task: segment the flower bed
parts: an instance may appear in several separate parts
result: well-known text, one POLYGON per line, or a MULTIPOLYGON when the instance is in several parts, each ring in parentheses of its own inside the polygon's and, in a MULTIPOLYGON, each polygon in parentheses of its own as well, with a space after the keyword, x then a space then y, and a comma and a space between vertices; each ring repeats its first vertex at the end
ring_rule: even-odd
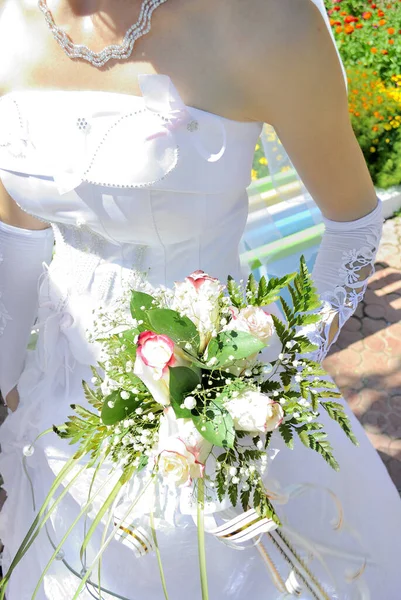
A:
MULTIPOLYGON (((401 77, 400 73, 401 39, 401 0, 371 2, 360 0, 326 0, 326 5, 338 47, 347 70, 349 90, 349 108, 353 127, 375 185, 384 189, 401 184, 401 77)), ((253 179, 265 178, 269 167, 258 143, 252 174, 253 179)))
POLYGON ((336 39, 343 61, 347 67, 358 67, 366 69, 374 69, 382 80, 386 81, 399 73, 399 59, 401 48, 401 4, 400 0, 371 2, 358 0, 326 0, 325 2, 336 39))

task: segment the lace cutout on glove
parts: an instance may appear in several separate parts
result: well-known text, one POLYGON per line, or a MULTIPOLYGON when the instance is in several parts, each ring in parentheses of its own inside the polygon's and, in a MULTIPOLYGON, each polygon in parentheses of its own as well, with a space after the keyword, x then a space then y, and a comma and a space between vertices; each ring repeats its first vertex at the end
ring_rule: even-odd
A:
POLYGON ((382 222, 369 225, 365 245, 359 248, 355 248, 343 252, 341 264, 338 271, 339 283, 332 291, 328 291, 321 294, 323 306, 319 313, 324 316, 320 326, 308 332, 309 339, 320 348, 314 352, 314 360, 321 362, 326 356, 331 345, 338 339, 340 331, 344 324, 354 313, 358 305, 362 300, 366 290, 370 276, 374 273, 374 263, 381 236, 382 222))

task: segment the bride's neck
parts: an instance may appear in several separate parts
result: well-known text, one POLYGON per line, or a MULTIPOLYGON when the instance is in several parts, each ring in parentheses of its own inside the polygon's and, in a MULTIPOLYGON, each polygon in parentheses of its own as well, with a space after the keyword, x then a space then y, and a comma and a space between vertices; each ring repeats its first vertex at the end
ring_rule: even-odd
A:
POLYGON ((118 13, 121 10, 125 10, 128 12, 134 12, 136 6, 139 8, 143 0, 51 0, 46 1, 50 9, 52 6, 57 10, 64 10, 72 12, 76 16, 90 16, 101 13, 110 15, 118 13))

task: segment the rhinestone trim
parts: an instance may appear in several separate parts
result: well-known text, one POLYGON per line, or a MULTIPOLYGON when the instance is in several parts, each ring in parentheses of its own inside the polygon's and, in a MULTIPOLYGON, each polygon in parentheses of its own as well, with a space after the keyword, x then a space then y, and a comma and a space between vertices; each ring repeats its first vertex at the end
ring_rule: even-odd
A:
MULTIPOLYGON (((118 118, 111 126, 104 135, 98 146, 94 152, 87 168, 83 174, 82 181, 87 184, 95 185, 99 185, 103 187, 110 187, 118 189, 130 189, 147 188, 165 179, 176 167, 179 162, 180 156, 180 151, 179 146, 175 146, 175 159, 171 168, 162 176, 149 182, 140 184, 123 184, 112 182, 100 182, 89 178, 91 169, 94 165, 99 152, 101 148, 105 143, 111 131, 119 125, 123 121, 136 115, 147 113, 146 109, 141 110, 125 114, 118 118)), ((167 123, 171 120, 161 113, 156 113, 154 114, 167 123)))
POLYGON ((143 0, 139 16, 138 21, 130 27, 124 37, 122 44, 110 45, 99 52, 95 52, 91 50, 85 45, 74 44, 65 31, 57 26, 49 9, 45 0, 39 0, 38 4, 39 8, 43 13, 47 24, 57 42, 62 48, 69 58, 74 59, 81 59, 86 61, 98 68, 102 67, 109 61, 113 59, 118 60, 126 60, 131 56, 136 41, 148 33, 151 28, 151 20, 154 10, 168 0, 143 0))

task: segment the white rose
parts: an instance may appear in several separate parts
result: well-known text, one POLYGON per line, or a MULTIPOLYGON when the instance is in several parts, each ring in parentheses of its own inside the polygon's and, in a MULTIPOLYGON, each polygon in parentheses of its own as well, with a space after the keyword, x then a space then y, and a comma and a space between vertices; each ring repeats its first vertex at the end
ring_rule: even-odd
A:
POLYGON ((165 448, 160 452, 158 460, 159 471, 164 479, 178 487, 192 484, 192 479, 203 477, 205 468, 203 464, 197 461, 196 455, 187 447, 183 441, 178 438, 170 438, 165 441, 165 448))
POLYGON ((218 279, 211 277, 202 271, 198 270, 193 273, 182 282, 176 282, 172 308, 191 319, 198 329, 201 338, 200 351, 203 352, 210 340, 213 332, 219 330, 220 318, 220 300, 222 292, 224 288, 218 279))
POLYGON ((231 309, 232 315, 232 319, 224 328, 224 330, 231 330, 247 332, 266 344, 272 336, 275 330, 273 320, 270 314, 266 313, 261 307, 252 306, 248 306, 239 310, 234 308, 231 309))
POLYGON ((233 419, 235 428, 238 430, 256 434, 272 431, 280 425, 284 416, 284 412, 281 406, 267 395, 255 390, 247 390, 235 398, 230 399, 224 404, 233 419))
POLYGON ((166 408, 161 419, 159 434, 158 451, 160 452, 169 447, 169 440, 175 438, 181 440, 196 458, 199 463, 204 463, 209 455, 213 445, 202 437, 201 433, 196 428, 192 419, 177 418, 172 406, 166 408))

